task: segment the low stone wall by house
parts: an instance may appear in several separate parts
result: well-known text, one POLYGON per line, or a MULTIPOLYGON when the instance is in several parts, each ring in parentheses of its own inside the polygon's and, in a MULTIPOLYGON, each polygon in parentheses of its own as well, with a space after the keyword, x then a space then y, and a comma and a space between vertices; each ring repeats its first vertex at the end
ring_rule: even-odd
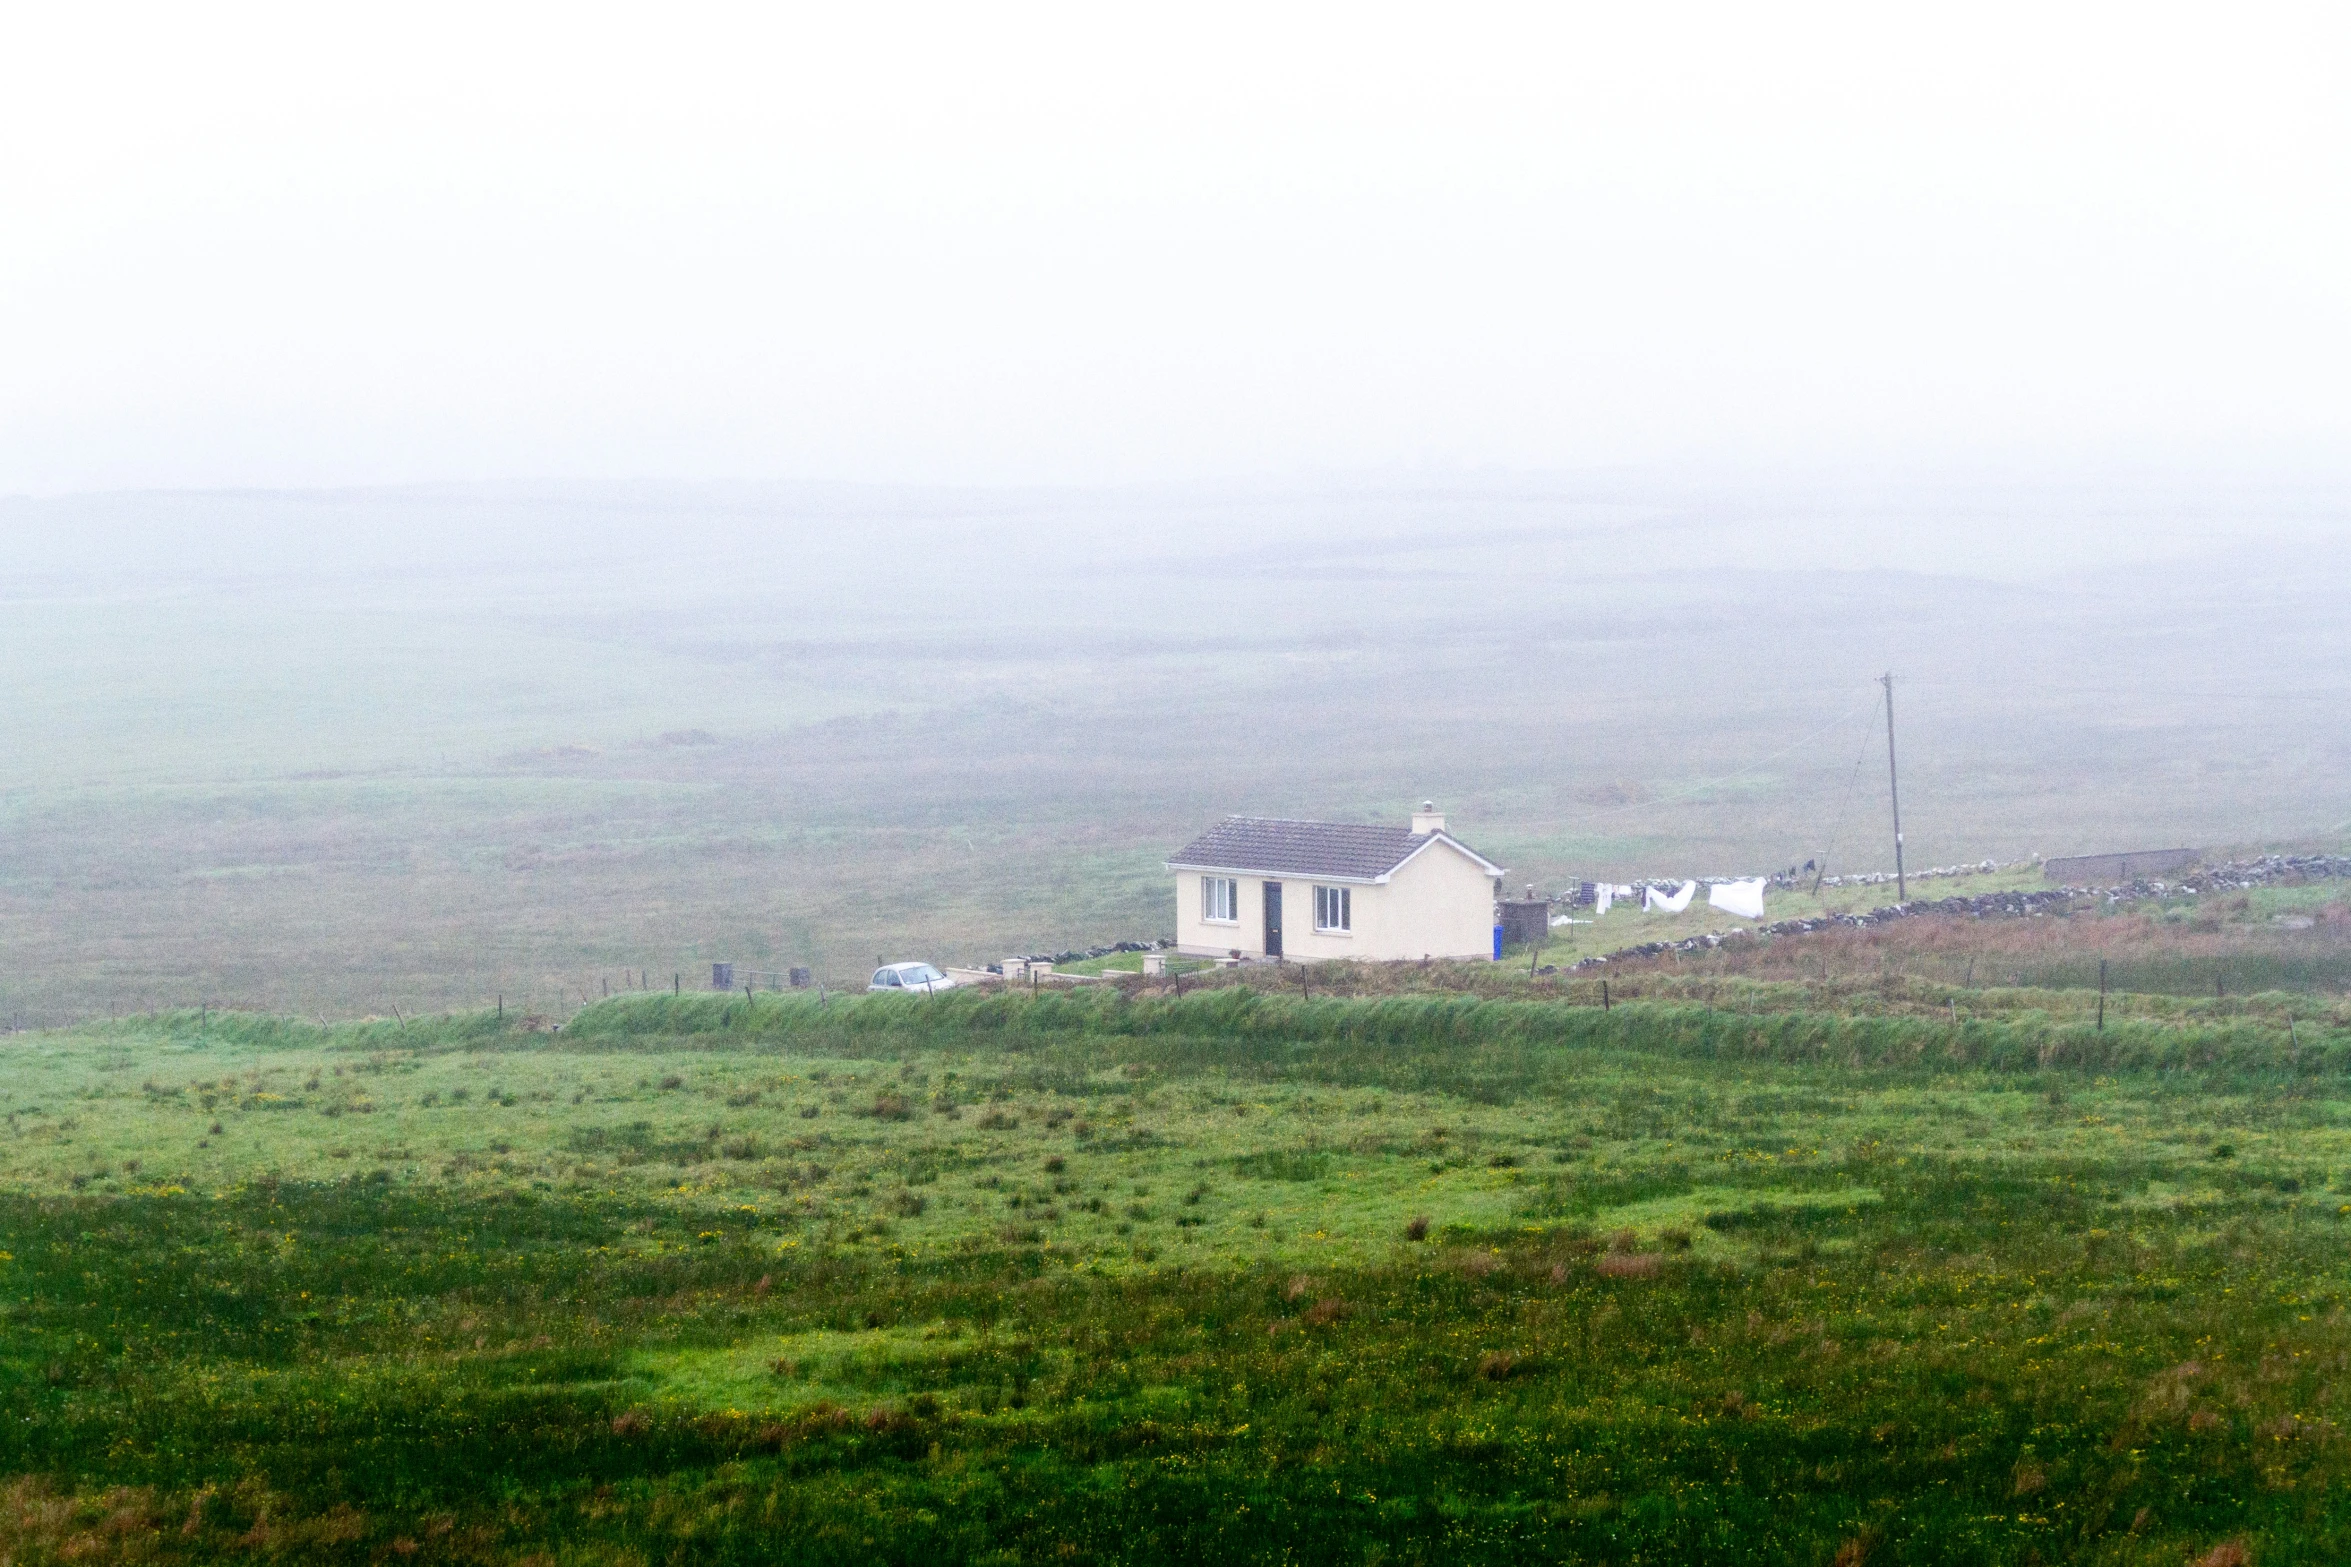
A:
POLYGON ((2177 849, 2053 858, 2044 862, 2044 876, 2050 883, 2064 885, 2103 885, 2127 883, 2139 878, 2163 875, 2194 863, 2202 851, 2184 848, 2177 849))

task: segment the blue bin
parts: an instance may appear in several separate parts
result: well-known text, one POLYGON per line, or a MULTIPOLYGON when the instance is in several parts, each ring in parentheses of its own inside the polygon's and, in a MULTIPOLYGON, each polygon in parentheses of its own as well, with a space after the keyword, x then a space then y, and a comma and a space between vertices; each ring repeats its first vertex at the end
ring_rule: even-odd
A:
POLYGON ((1499 962, 1503 959, 1504 951, 1504 926, 1498 924, 1492 927, 1492 955, 1493 961, 1499 962))

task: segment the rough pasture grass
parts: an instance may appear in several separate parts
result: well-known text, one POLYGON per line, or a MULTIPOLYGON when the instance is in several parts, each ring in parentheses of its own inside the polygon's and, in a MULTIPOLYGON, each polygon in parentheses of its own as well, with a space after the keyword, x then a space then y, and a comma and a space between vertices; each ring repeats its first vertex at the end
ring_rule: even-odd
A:
POLYGON ((1082 1061, 1109 1049, 1172 1065, 1460 1088, 1485 1073, 1497 1088, 1519 1091, 1597 1051, 1882 1066, 1982 1067, 1998 1071, 2182 1067, 2329 1075, 2351 1070, 2351 1011, 2315 1008, 2290 1035, 2270 1016, 2248 1012, 2129 1018, 2116 1009, 2102 1029, 2091 1019, 2026 1010, 2003 1016, 1887 1014, 1777 1006, 1751 1014, 1667 1002, 1606 1011, 1550 996, 1507 999, 1436 992, 1355 998, 1234 985, 1184 997, 1096 990, 1038 996, 964 991, 933 998, 870 998, 824 1006, 802 996, 620 998, 582 1010, 567 1027, 567 1037, 585 1043, 626 1041, 793 1042, 888 1050, 968 1038, 995 1039, 1011 1049, 1070 1047, 1082 1061))
POLYGON ((1620 1008, 1599 1032, 1547 1034, 1518 1014, 1220 996, 1163 1010, 1110 1000, 795 1014, 717 1002, 587 1015, 556 1036, 503 1034, 467 1019, 377 1031, 188 1017, 22 1041, 0 1061, 0 1402, 0 1556, 16 1560, 885 1560, 1506 1560, 2179 1562, 2241 1540, 2258 1563, 2343 1557, 2351 1136, 2341 1082, 2249 1057, 2186 1071, 1949 1064, 1947 1053, 1884 1067, 1693 1050, 1708 1028, 1672 1009, 1620 1008))

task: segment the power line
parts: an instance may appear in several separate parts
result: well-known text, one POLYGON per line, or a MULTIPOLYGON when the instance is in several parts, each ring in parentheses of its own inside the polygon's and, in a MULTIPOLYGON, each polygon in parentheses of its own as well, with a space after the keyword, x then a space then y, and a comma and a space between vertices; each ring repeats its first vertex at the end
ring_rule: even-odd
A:
POLYGON ((1898 902, 1907 903, 1903 859, 1904 846, 1899 810, 1898 773, 1896 766, 1893 678, 1889 670, 1882 678, 1885 694, 1890 798, 1892 802, 1898 902))
MULTIPOLYGON (((2153 684, 2122 687, 2061 686, 2032 681, 2030 691, 2039 696, 2128 697, 2165 701, 2190 700, 2239 701, 2278 700, 2336 702, 2351 701, 2351 688, 2287 690, 2269 689, 2222 690, 2177 688, 2153 684)), ((1943 679, 1904 677, 1913 688, 1986 690, 1998 688, 2003 682, 1974 679, 1943 679)))
POLYGON ((1863 737, 1829 838, 1820 850, 1819 869, 1815 885, 1816 891, 1820 879, 1826 875, 1829 863, 1840 846, 1843 826, 1857 786, 1860 772, 1867 759, 1877 727, 1878 711, 1874 700, 1870 706, 1871 720, 1863 737))
MULTIPOLYGON (((1840 714, 1824 726, 1779 751, 1756 759, 1740 771, 1687 785, 1679 793, 1588 813, 1569 820, 1577 824, 1599 820, 1625 813, 1686 803, 1708 789, 1754 777, 1762 765, 1780 760, 1806 747, 1847 722, 1863 708, 1861 704, 1840 714)), ((1864 705, 1874 713, 1877 700, 1873 694, 1864 705)))

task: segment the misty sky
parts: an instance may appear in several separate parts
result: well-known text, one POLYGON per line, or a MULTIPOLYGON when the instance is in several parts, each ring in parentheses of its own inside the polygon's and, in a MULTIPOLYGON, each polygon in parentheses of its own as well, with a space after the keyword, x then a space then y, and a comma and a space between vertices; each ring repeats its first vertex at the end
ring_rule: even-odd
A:
POLYGON ((2351 421, 2350 29, 2339 6, 1179 7, 16 7, 0 59, 0 491, 625 476, 1081 483, 1339 471, 1685 463, 2190 461, 2335 471, 2351 421))

